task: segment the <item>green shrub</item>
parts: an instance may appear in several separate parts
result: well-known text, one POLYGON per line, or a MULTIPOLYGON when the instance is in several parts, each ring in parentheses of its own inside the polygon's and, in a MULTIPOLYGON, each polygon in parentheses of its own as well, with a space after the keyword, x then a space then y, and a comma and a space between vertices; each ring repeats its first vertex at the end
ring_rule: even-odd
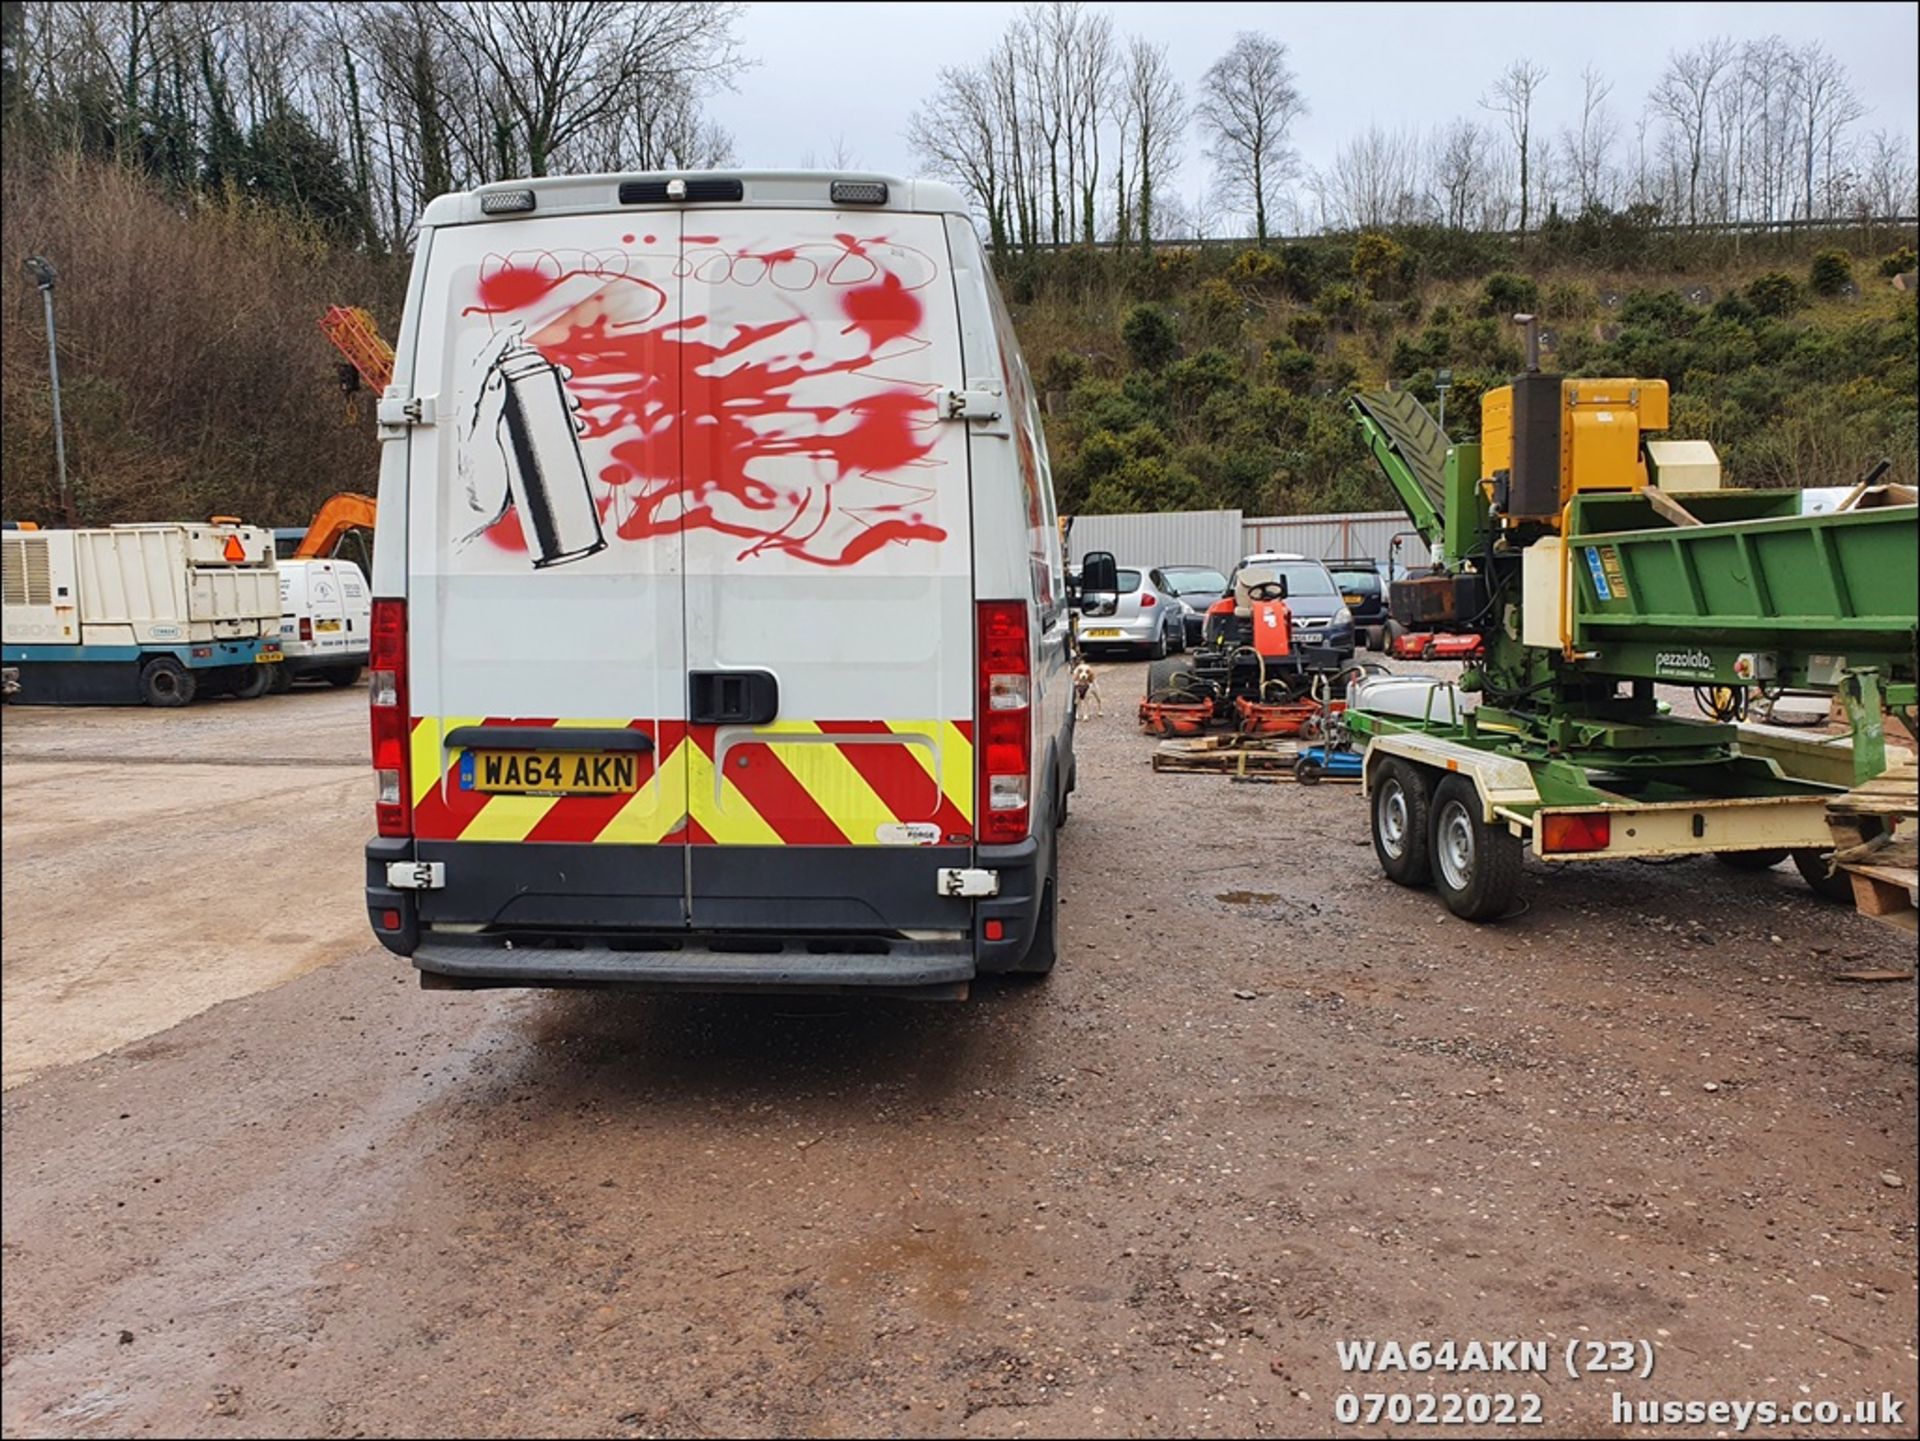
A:
POLYGON ((1174 323, 1164 310, 1152 305, 1142 304, 1134 307, 1123 322, 1122 338, 1135 365, 1146 370, 1157 372, 1172 360, 1179 350, 1174 323))
POLYGON ((1497 272, 1487 277, 1483 287, 1480 312, 1484 316, 1506 317, 1514 313, 1532 311, 1537 307, 1538 287, 1532 279, 1507 272, 1497 272))
POLYGON ((1361 296, 1353 286, 1345 283, 1338 283, 1327 287, 1321 291, 1315 302, 1315 309, 1329 322, 1344 328, 1350 326, 1358 314, 1361 296))
POLYGON ((1767 316, 1784 316, 1799 308, 1802 303, 1800 287, 1792 277, 1784 273, 1775 271, 1762 274, 1747 286, 1746 295, 1748 301, 1759 314, 1767 316))
POLYGON ((1310 385, 1315 369, 1314 358, 1288 339, 1270 341, 1266 354, 1266 369, 1275 384, 1287 391, 1296 394, 1303 393, 1310 385))
POLYGON ((1293 316, 1288 323, 1288 334, 1296 346, 1305 351, 1313 352, 1319 349, 1324 339, 1327 328, 1325 320, 1321 316, 1311 313, 1304 313, 1293 316))
POLYGON ((1370 295, 1381 297, 1393 291, 1404 279, 1407 256, 1405 249, 1390 236, 1375 231, 1360 235, 1355 244, 1350 262, 1351 275, 1370 295))
POLYGON ((1809 277, 1810 286, 1815 294, 1831 297, 1843 294, 1852 284, 1852 261, 1845 251, 1829 249, 1817 253, 1812 260, 1809 277))
POLYGON ((1199 342, 1206 345, 1230 346, 1238 340, 1243 319, 1244 303, 1239 293, 1225 281, 1217 278, 1203 282, 1195 292, 1190 313, 1192 332, 1199 342))
POLYGON ((1597 310, 1597 298, 1591 287, 1576 281, 1555 281, 1547 287, 1542 304, 1542 313, 1547 319, 1558 322, 1580 321, 1590 318, 1597 310))
POLYGON ((1271 252, 1256 248, 1249 248, 1239 252, 1228 267, 1227 277, 1236 284, 1257 288, 1280 284, 1284 279, 1283 265, 1271 252))
POLYGON ((1711 314, 1717 319, 1728 320, 1743 324, 1749 324, 1761 314, 1750 301, 1737 291, 1722 297, 1712 308, 1711 314))
POLYGON ((1879 271, 1881 276, 1889 278, 1915 271, 1920 264, 1920 259, 1913 247, 1903 247, 1880 260, 1879 271))
POLYGON ((1087 358, 1079 352, 1060 350, 1050 352, 1040 364, 1035 378, 1042 391, 1070 391, 1085 378, 1087 371, 1087 358))

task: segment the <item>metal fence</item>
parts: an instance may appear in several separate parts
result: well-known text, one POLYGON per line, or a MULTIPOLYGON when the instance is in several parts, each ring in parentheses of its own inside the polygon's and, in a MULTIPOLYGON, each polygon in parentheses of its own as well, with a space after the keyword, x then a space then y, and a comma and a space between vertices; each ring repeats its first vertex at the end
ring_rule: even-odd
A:
POLYGON ((1267 551, 1288 552, 1321 559, 1371 557, 1385 568, 1391 563, 1395 577, 1430 562, 1428 547, 1412 528, 1409 518, 1401 511, 1249 518, 1242 521, 1245 552, 1267 551), (1394 545, 1396 536, 1401 541, 1396 551, 1394 545))
POLYGON ((1122 565, 1206 565, 1226 572, 1245 554, 1242 513, 1236 510, 1074 516, 1068 539, 1068 553, 1075 564, 1089 551, 1111 551, 1122 565))
POLYGON ((1247 518, 1238 510, 1075 516, 1069 537, 1068 554, 1075 563, 1089 551, 1110 550, 1123 565, 1209 565, 1226 573, 1245 555, 1265 551, 1293 553, 1321 559, 1371 557, 1396 576, 1429 563, 1429 552, 1403 513, 1396 511, 1247 518))

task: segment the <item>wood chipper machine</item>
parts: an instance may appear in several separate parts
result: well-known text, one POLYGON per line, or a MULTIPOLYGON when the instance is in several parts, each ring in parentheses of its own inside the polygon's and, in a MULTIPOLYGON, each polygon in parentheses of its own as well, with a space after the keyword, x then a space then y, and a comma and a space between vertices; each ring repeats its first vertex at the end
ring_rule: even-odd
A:
POLYGON ((1528 329, 1528 371, 1483 398, 1481 442, 1453 445, 1411 395, 1356 394, 1350 406, 1371 449, 1436 558, 1432 570, 1394 583, 1391 612, 1407 628, 1480 637, 1485 651, 1455 682, 1401 676, 1360 679, 1348 688, 1347 728, 1362 746, 1375 850, 1388 877, 1404 885, 1433 885, 1458 916, 1495 919, 1512 909, 1525 849, 1547 862, 1712 853, 1736 868, 1767 868, 1790 856, 1814 889, 1840 900, 1850 888, 1829 870, 1828 799, 1886 769, 1886 713, 1914 726, 1920 518, 1911 488, 1860 486, 1839 511, 1802 515, 1798 491, 1726 489, 1709 442, 1655 438, 1669 423, 1664 381, 1541 374, 1531 317, 1517 317, 1528 329), (1657 693, 1659 687, 1788 687, 1840 695, 1852 725, 1850 738, 1681 716, 1657 693))

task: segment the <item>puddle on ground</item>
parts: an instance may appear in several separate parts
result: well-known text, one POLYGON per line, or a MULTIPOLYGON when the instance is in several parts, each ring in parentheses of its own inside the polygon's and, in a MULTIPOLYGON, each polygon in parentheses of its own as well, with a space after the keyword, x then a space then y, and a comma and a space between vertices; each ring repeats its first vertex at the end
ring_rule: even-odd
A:
POLYGON ((1284 898, 1279 894, 1236 890, 1217 894, 1216 899, 1222 902, 1237 905, 1270 904, 1284 898))

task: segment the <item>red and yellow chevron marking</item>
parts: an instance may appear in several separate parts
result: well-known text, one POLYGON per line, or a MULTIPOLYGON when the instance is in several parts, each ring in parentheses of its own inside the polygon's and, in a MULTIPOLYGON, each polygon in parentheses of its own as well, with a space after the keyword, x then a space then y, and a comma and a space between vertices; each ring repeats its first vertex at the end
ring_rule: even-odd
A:
POLYGON ((750 730, 635 720, 426 717, 414 719, 412 747, 415 834, 424 839, 625 844, 804 845, 903 844, 905 824, 943 842, 972 837, 973 775, 972 721, 780 721, 750 730), (627 727, 651 735, 655 750, 640 759, 638 791, 618 796, 511 796, 462 790, 459 781, 460 749, 445 746, 445 735, 464 725, 627 727))

